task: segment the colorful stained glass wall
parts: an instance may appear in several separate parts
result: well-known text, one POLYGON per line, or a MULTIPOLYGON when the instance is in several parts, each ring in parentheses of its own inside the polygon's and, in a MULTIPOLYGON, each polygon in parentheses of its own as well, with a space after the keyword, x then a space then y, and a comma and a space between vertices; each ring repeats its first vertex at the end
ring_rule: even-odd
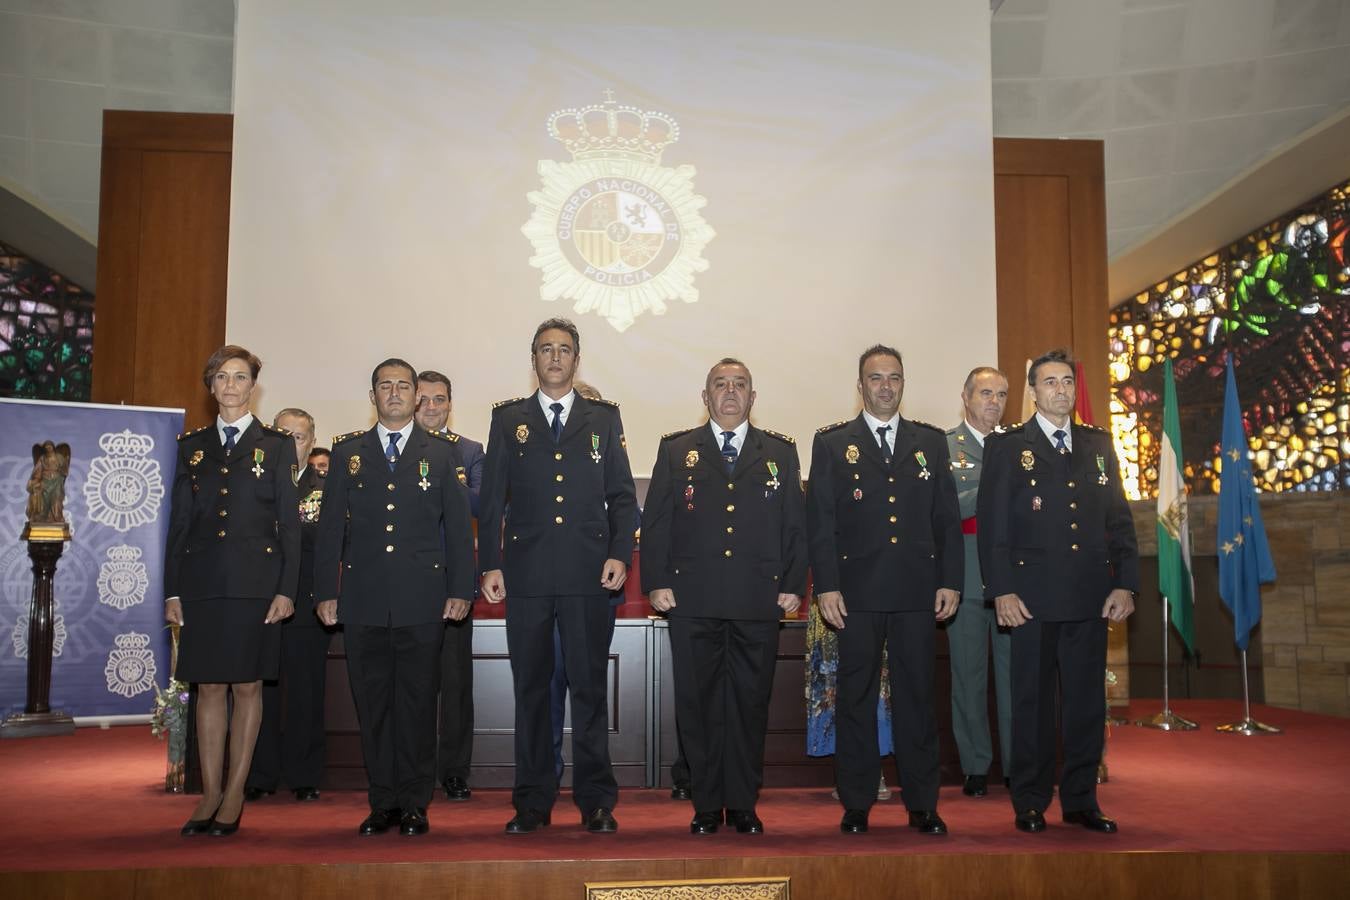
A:
POLYGON ((85 401, 90 398, 94 311, 94 296, 43 265, 0 242, 0 396, 85 401))
POLYGON ((1350 185, 1348 181, 1114 307, 1110 316, 1111 423, 1127 492, 1132 499, 1155 497, 1161 432, 1163 360, 1173 359, 1180 412, 1185 472, 1193 494, 1218 493, 1219 448, 1226 354, 1233 354, 1259 491, 1320 491, 1350 488, 1350 253, 1350 185))

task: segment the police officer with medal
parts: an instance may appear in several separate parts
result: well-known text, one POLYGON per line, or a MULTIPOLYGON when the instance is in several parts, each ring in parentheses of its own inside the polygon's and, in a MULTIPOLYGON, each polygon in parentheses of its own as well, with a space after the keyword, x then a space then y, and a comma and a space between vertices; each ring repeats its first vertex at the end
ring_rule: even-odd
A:
POLYGON ((796 612, 806 588, 807 557, 804 502, 797 451, 791 438, 752 426, 748 419, 756 396, 747 366, 728 357, 709 370, 702 397, 710 415, 707 425, 666 435, 661 442, 643 513, 643 587, 655 610, 669 614, 677 726, 690 777, 695 814, 689 829, 696 834, 715 833, 723 818, 740 833, 759 834, 765 829, 755 809, 762 778, 764 745, 779 636, 779 619, 796 612))
POLYGON ((413 420, 416 371, 402 359, 389 359, 374 368, 370 396, 379 420, 374 428, 334 438, 316 552, 315 590, 319 619, 328 625, 343 623, 348 670, 360 728, 362 750, 369 778, 370 815, 358 826, 359 835, 375 835, 397 826, 404 835, 421 835, 429 829, 426 812, 434 787, 436 751, 435 724, 444 620, 465 618, 473 595, 474 562, 468 493, 456 474, 459 463, 451 436, 420 429, 413 420))
POLYGON ((864 409, 856 419, 820 428, 814 442, 807 500, 814 591, 824 620, 838 630, 837 742, 836 759, 838 792, 845 811, 840 826, 843 833, 865 833, 880 777, 876 713, 883 642, 888 646, 894 747, 909 824, 924 834, 944 835, 948 828, 938 814, 939 763, 934 691, 936 621, 952 617, 959 603, 964 561, 959 509, 943 431, 899 416, 904 385, 903 360, 896 349, 876 344, 860 355, 858 388, 864 409))
POLYGON ((1054 792, 1057 705, 1063 741, 1063 765, 1058 790, 1063 821, 1100 832, 1116 832, 1116 823, 1101 813, 1096 796, 1096 775, 1103 748, 1105 720, 1104 685, 1108 621, 1121 622, 1133 612, 1138 580, 1138 551, 1132 517, 1124 495, 1111 438, 1103 429, 1074 423, 1075 367, 1064 351, 1052 351, 1034 360, 1027 375, 1035 396, 1036 414, 1028 421, 987 438, 977 507, 979 548, 986 595, 993 598, 998 624, 1011 628, 1012 718, 1011 791, 1017 829, 1034 834, 1046 830, 1045 812, 1054 792))
POLYGON ((480 502, 480 542, 483 596, 491 603, 506 601, 506 627, 515 698, 515 782, 512 800, 516 813, 506 826, 507 834, 529 834, 549 824, 557 791, 550 709, 550 684, 554 667, 553 633, 556 624, 563 650, 572 708, 573 794, 584 827, 591 833, 613 833, 618 827, 612 811, 619 797, 609 755, 607 678, 612 617, 609 594, 622 588, 632 554, 637 502, 617 403, 590 400, 578 395, 573 386, 580 357, 579 332, 568 319, 548 319, 536 329, 530 351, 540 390, 528 396, 495 404, 492 414, 480 502))

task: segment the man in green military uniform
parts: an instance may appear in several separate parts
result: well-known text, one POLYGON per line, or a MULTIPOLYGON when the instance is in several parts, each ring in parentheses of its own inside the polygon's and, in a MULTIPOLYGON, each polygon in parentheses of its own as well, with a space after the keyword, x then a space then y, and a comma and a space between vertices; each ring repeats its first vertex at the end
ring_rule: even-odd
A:
POLYGON ((998 429, 1008 398, 1008 381, 996 368, 978 367, 970 372, 962 390, 963 421, 946 432, 951 473, 957 489, 965 548, 965 572, 961 606, 947 626, 952 678, 951 695, 953 726, 964 777, 963 794, 977 798, 987 794, 987 774, 993 758, 987 708, 988 660, 992 643, 998 716, 1001 767, 1006 774, 1011 756, 1009 634, 999 631, 991 603, 986 605, 978 555, 976 508, 982 465, 985 436, 998 429))

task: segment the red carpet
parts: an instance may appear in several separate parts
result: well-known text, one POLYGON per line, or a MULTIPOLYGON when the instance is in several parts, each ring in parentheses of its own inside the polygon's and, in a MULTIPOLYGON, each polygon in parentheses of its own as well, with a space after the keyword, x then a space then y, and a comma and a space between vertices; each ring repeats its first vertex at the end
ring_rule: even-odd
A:
MULTIPOLYGON (((1343 853, 1350 849, 1350 827, 1346 823, 1344 778, 1350 766, 1350 721, 1261 706, 1256 718, 1287 730, 1282 736, 1246 738, 1215 733, 1212 725, 1238 717, 1234 703, 1189 701, 1179 711, 1203 724, 1199 732, 1166 734, 1130 726, 1113 729, 1108 754, 1111 782, 1100 789, 1101 806, 1121 823, 1121 833, 1111 838, 1062 825, 1052 807, 1048 833, 1032 837, 1014 831, 1007 793, 999 786, 981 801, 964 798, 957 786, 943 787, 941 811, 952 832, 946 839, 924 838, 904 826, 905 812, 898 797, 874 807, 870 834, 847 838, 837 831, 840 807, 823 788, 767 790, 759 808, 769 834, 753 838, 725 831, 709 838, 688 835, 690 807, 657 790, 623 791, 617 811, 621 831, 613 837, 585 835, 566 792, 555 809, 554 825, 533 836, 507 837, 501 830, 511 813, 507 791, 476 791, 468 804, 437 801, 429 811, 433 832, 417 840, 393 834, 361 839, 353 832, 366 811, 364 793, 326 792, 318 803, 300 804, 280 795, 247 806, 240 833, 231 839, 181 838, 176 832, 193 807, 195 799, 163 793, 164 746, 142 726, 79 730, 75 736, 0 742, 0 870, 107 869, 201 866, 493 860, 661 859, 848 854, 969 854, 1152 851, 1188 851, 1343 853)), ((1156 712, 1157 702, 1137 701, 1134 714, 1156 712)))

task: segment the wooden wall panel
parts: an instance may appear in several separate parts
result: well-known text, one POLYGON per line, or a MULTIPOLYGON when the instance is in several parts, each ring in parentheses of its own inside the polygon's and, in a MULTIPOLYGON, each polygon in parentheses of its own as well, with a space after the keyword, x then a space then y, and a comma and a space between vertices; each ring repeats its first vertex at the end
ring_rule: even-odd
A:
POLYGON ((185 407, 188 428, 208 422, 215 413, 199 380, 202 363, 224 340, 232 116, 114 111, 104 112, 95 340, 92 399, 96 402, 185 407))

